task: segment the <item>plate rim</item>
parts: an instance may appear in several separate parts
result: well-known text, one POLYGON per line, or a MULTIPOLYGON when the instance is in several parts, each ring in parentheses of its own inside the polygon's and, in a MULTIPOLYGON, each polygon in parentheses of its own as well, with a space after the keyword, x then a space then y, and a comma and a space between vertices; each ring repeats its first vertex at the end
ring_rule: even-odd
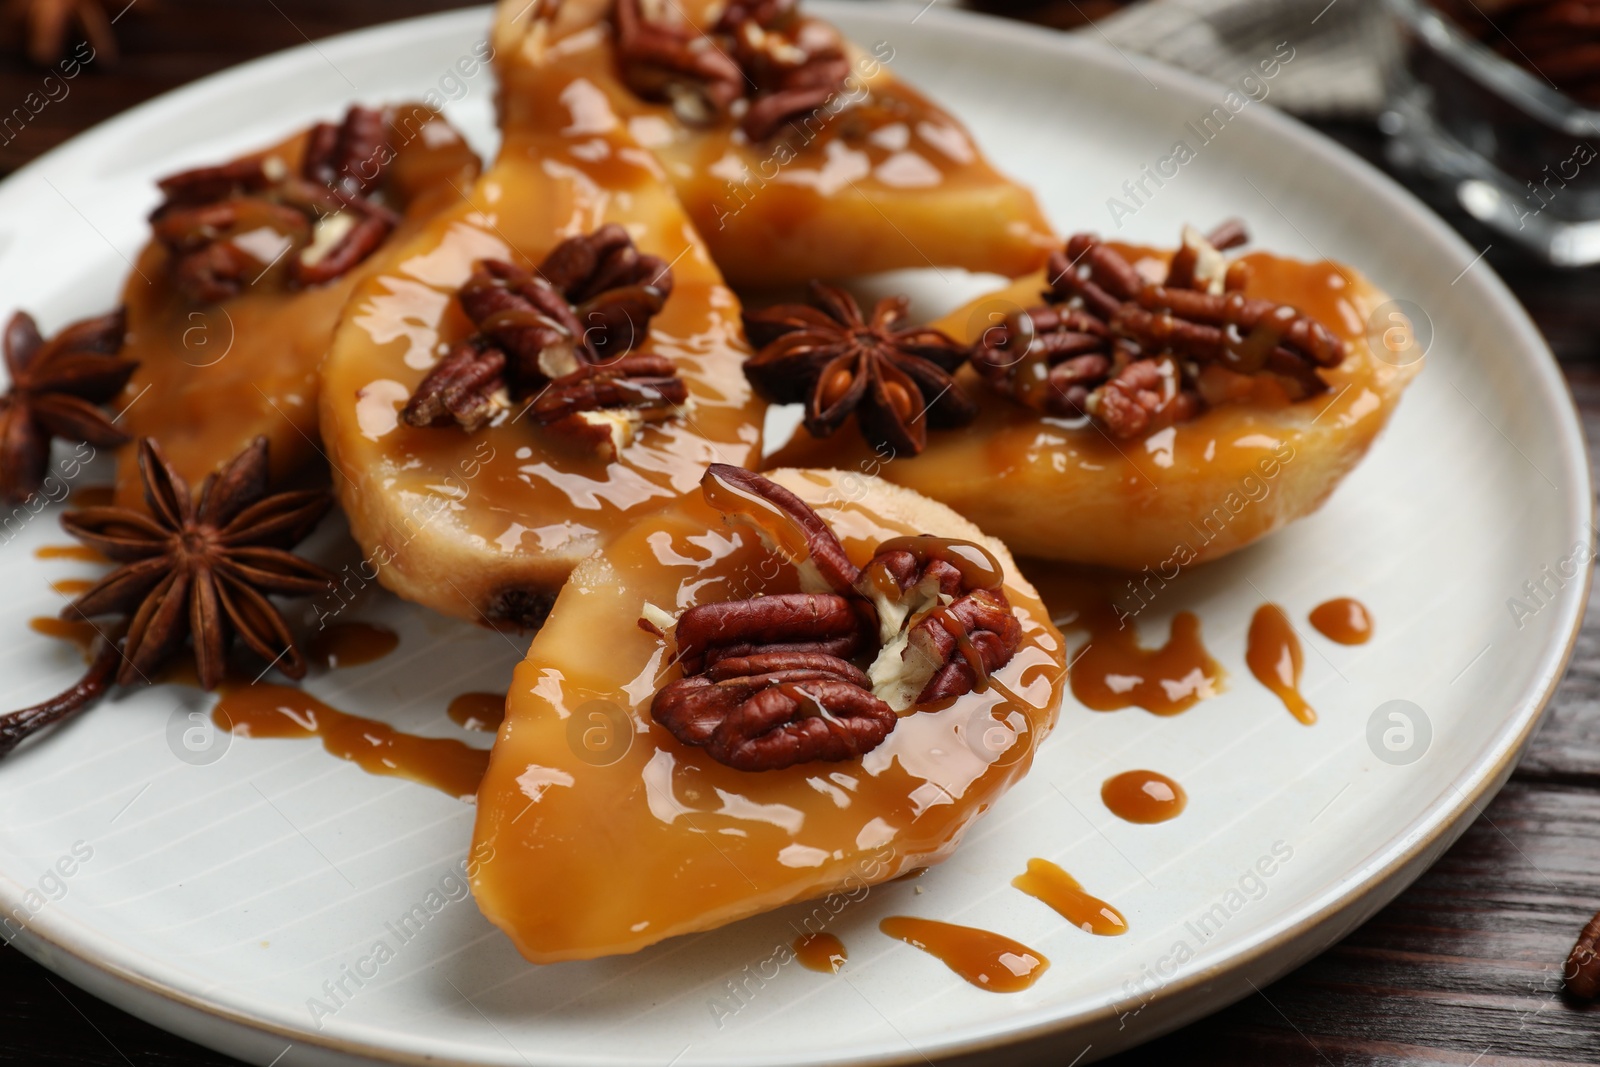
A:
MULTIPOLYGON (((1418 863, 1445 850, 1504 784, 1537 729, 1571 661, 1593 582, 1592 566, 1560 605, 1556 633, 1565 632, 1564 644, 1544 647, 1534 661, 1530 687, 1480 752, 1463 769, 1444 793, 1336 882, 1311 896, 1295 913, 1228 950, 1216 962, 1165 984, 1141 1000, 1141 1009, 1180 999, 1200 987, 1233 976, 1300 941, 1302 945, 1272 967, 1274 978, 1326 949, 1310 945, 1310 934, 1369 904, 1368 915, 1392 900, 1427 868, 1418 863)), ((436 1054, 368 1043, 277 1023, 145 975, 133 963, 154 957, 124 949, 121 959, 104 956, 108 940, 47 908, 10 942, 43 965, 56 953, 69 957, 75 966, 228 1025, 372 1062, 414 1065, 440 1062, 436 1054)), ((0 203, 28 181, 69 160, 87 141, 143 125, 167 110, 181 110, 223 83, 267 75, 275 67, 294 68, 322 56, 322 48, 379 47, 388 35, 409 40, 426 26, 489 28, 493 4, 391 21, 311 41, 223 69, 145 101, 71 137, 0 181, 0 203)), ((1545 339, 1497 273, 1486 263, 1473 281, 1498 318, 1523 338, 1536 358, 1526 367, 1554 422, 1561 456, 1577 476, 1562 505, 1585 499, 1592 549, 1596 514, 1592 465, 1573 396, 1545 339)), ((1104 67, 1125 66, 1187 95, 1216 93, 1221 84, 1144 56, 1135 58, 1092 39, 969 11, 927 4, 919 15, 994 43, 1055 52, 1068 59, 1104 67)), ((1468 263, 1479 255, 1446 222, 1387 174, 1297 119, 1274 108, 1256 108, 1244 119, 1263 126, 1316 161, 1333 165, 1468 263)), ((851 1055, 835 1063, 888 1067, 977 1054, 1042 1041, 1106 1021, 1120 1013, 1118 1000, 1063 1018, 1007 1026, 1003 1033, 973 1032, 901 1053, 851 1055)), ((838 0, 810 0, 820 13, 870 18, 920 9, 916 3, 888 0, 865 5, 838 0)), ((1154 1019, 1140 1044, 1225 1005, 1154 1019)), ((12 907, 21 900, 21 886, 0 873, 0 908, 12 907)))

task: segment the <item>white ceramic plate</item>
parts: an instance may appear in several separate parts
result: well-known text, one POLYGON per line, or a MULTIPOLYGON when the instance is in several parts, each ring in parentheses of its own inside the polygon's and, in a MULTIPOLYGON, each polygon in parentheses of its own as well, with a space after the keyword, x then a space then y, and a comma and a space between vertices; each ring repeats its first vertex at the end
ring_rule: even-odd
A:
MULTIPOLYGON (((910 1062, 1034 1037, 1057 1064, 1096 1058, 1224 1005, 1328 945, 1393 896, 1447 845, 1507 775, 1563 668, 1587 579, 1570 578, 1518 625, 1506 603, 1589 540, 1590 481, 1569 397, 1543 342, 1499 282, 1441 222, 1369 167, 1256 102, 1201 144, 1195 132, 1225 90, 1078 40, 940 9, 817 2, 861 42, 891 41, 895 67, 961 114, 1000 165, 1037 188, 1057 226, 1170 243, 1181 223, 1245 216, 1262 248, 1350 261, 1432 319, 1431 360, 1371 456, 1319 514, 1249 551, 1192 575, 1139 620, 1147 636, 1163 638, 1171 611, 1194 607, 1232 680, 1227 693, 1176 718, 1087 712, 1070 700, 1032 775, 998 805, 950 862, 920 879, 880 887, 836 921, 851 961, 836 978, 770 962, 802 912, 793 908, 623 958, 539 968, 524 963, 467 899, 448 899, 404 945, 387 925, 424 902, 466 852, 473 809, 423 786, 368 775, 310 742, 232 739, 223 759, 184 761, 177 736, 205 701, 184 688, 134 691, 69 723, 0 763, 0 907, 22 931, 15 944, 83 986, 154 1021, 255 1063, 786 1064, 910 1062), (1377 639, 1352 650, 1309 635, 1305 690, 1324 718, 1302 728, 1242 667, 1243 631, 1263 598, 1303 612, 1333 595, 1358 596, 1375 612, 1377 639), (1045 952, 1055 965, 1029 992, 1002 997, 963 984, 933 959, 876 932, 879 918, 901 912, 997 929, 1045 952), (1007 884, 1032 855, 1054 858, 1129 916, 1131 933, 1091 938, 1007 884), (1130 766, 1164 770, 1188 787, 1189 811, 1158 827, 1119 823, 1099 803, 1100 781, 1130 766), (1432 739, 1409 765, 1384 761, 1367 739, 1374 709, 1397 698, 1423 709, 1432 739), (1196 157, 1139 204, 1122 190, 1183 139, 1196 157), (360 985, 345 976, 383 939, 395 955, 360 985), (342 979, 348 997, 314 1022, 310 1002, 342 979), (1137 210, 1115 231, 1106 200, 1114 195, 1137 210), (1244 877, 1277 849, 1270 878, 1244 877)), ((0 186, 0 293, 53 327, 111 304, 144 232, 156 177, 270 141, 355 99, 377 102, 444 88, 452 116, 492 148, 491 76, 452 71, 488 26, 482 9, 409 22, 321 42, 236 69, 137 108, 45 157, 0 186)), ((335 704, 421 734, 466 736, 442 715, 447 698, 465 689, 505 687, 518 647, 375 594, 358 611, 403 633, 399 655, 307 683, 335 704)), ((60 690, 81 667, 73 653, 27 630, 27 619, 60 607, 47 582, 89 568, 34 559, 35 547, 62 541, 53 510, 7 524, 0 555, 3 703, 15 707, 60 690)), ((947 272, 909 278, 924 313, 939 312, 986 283, 947 272)), ((326 530, 318 544, 337 561, 339 537, 326 530)))

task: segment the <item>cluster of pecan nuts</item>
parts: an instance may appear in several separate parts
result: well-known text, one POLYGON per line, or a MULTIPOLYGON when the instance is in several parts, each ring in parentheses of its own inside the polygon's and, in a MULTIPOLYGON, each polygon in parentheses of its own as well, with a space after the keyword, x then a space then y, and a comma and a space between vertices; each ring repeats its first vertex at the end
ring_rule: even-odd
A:
POLYGON ((234 296, 286 256, 290 283, 308 287, 337 279, 365 259, 387 239, 399 217, 376 199, 391 152, 387 148, 389 120, 384 111, 352 106, 340 124, 320 123, 310 131, 299 174, 290 173, 275 157, 254 158, 180 172, 157 183, 166 198, 150 217, 154 237, 170 250, 174 282, 187 299, 213 303, 234 296))
POLYGON ((828 26, 799 17, 795 0, 731 0, 709 32, 702 34, 682 20, 672 21, 664 10, 645 11, 646 0, 617 0, 614 19, 618 60, 624 80, 640 97, 670 103, 683 120, 704 125, 734 117, 750 140, 766 140, 790 120, 816 111, 843 88, 851 72, 842 39, 828 26))
POLYGON ((640 422, 669 418, 687 399, 687 388, 668 357, 631 351, 648 336, 649 322, 669 297, 673 281, 669 266, 658 257, 640 253, 624 228, 611 222, 590 234, 572 237, 558 244, 533 272, 499 260, 480 260, 457 298, 478 331, 455 345, 421 382, 399 417, 408 424, 421 427, 455 424, 473 433, 518 399, 529 397, 526 415, 555 434, 613 455, 626 445, 640 422))
POLYGON ((1210 366, 1238 375, 1271 374, 1294 401, 1326 391, 1317 368, 1337 366, 1345 356, 1344 345, 1326 326, 1288 306, 1244 296, 1245 264, 1227 264, 1220 252, 1248 241, 1242 225, 1230 221, 1207 237, 1187 228, 1162 284, 1151 283, 1118 251, 1089 233, 1075 235, 1049 259, 1044 305, 1017 312, 986 332, 974 345, 971 359, 976 370, 998 391, 1029 408, 1067 417, 1091 416, 1115 437, 1130 438, 1198 415, 1208 400, 1204 373, 1210 366))
POLYGON ((824 520, 792 492, 750 471, 714 464, 705 476, 772 504, 805 542, 807 554, 802 571, 819 590, 694 606, 681 614, 674 629, 682 677, 662 688, 653 699, 651 717, 684 744, 705 748, 714 759, 740 770, 773 770, 812 760, 846 761, 872 750, 895 728, 901 710, 955 698, 987 684, 988 676, 1008 663, 1021 644, 1021 627, 1000 583, 1001 570, 979 545, 928 538, 904 538, 885 543, 865 568, 857 568, 824 520), (978 578, 952 561, 952 553, 980 556, 988 562, 978 578))

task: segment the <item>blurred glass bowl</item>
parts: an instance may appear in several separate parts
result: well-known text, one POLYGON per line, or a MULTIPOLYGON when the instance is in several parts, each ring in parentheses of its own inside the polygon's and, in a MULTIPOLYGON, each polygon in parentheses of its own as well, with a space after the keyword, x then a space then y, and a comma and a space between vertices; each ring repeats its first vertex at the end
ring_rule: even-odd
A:
POLYGON ((1600 264, 1600 112, 1581 105, 1536 76, 1485 46, 1424 0, 1385 0, 1401 40, 1396 60, 1387 73, 1387 109, 1380 119, 1392 163, 1442 182, 1467 213, 1561 266, 1600 264))

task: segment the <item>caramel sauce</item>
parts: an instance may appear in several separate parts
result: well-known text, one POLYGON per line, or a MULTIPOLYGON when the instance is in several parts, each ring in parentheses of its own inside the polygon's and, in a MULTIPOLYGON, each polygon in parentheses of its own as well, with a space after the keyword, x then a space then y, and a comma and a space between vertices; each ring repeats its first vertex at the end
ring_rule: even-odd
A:
POLYGON ((896 916, 881 920, 879 927, 882 932, 924 951, 938 959, 959 976, 973 985, 991 992, 1017 992, 1030 988, 1049 966, 1049 961, 1041 953, 1005 936, 981 929, 919 918, 896 916))
POLYGON ((306 655, 309 662, 327 669, 348 668, 374 662, 390 654, 399 644, 399 635, 386 627, 366 622, 354 621, 332 624, 319 631, 306 644, 306 655))
POLYGON ((1126 821, 1141 824, 1151 824, 1171 820, 1183 812, 1187 802, 1186 793, 1176 781, 1157 772, 1146 770, 1131 770, 1114 776, 1103 783, 1101 791, 1102 801, 1113 814, 1126 821))
POLYGON ((1333 641, 1347 645, 1365 644, 1373 634, 1373 622, 1370 612, 1361 602, 1351 598, 1336 598, 1319 605, 1311 611, 1309 619, 1314 628, 1333 641))
POLYGON ((791 944, 797 960, 807 969, 824 973, 837 973, 847 960, 848 956, 843 942, 831 933, 822 932, 800 936, 791 944))
MULTIPOLYGON (((128 313, 128 337, 122 354, 141 363, 115 407, 123 411, 122 427, 135 436, 157 435, 170 462, 193 485, 262 435, 269 437, 271 476, 276 482, 316 458, 318 366, 352 290, 377 270, 440 210, 458 201, 479 170, 472 150, 439 119, 421 120, 429 112, 415 104, 397 104, 388 132, 393 155, 377 195, 402 218, 381 248, 352 270, 328 283, 299 290, 286 284, 288 253, 268 265, 236 296, 217 304, 192 304, 173 286, 169 251, 153 240, 143 249, 122 295, 128 313)), ((119 459, 115 498, 123 506, 144 508, 134 449, 124 449, 119 459)), ((249 158, 273 158, 298 174, 306 138, 301 133, 249 158)))
POLYGON ((92 623, 82 620, 66 620, 51 616, 43 616, 30 619, 29 624, 30 629, 37 633, 72 644, 82 653, 86 661, 90 659, 100 632, 92 623))
POLYGON ((485 732, 497 732, 505 717, 506 694, 485 692, 468 692, 453 698, 448 706, 447 713, 451 720, 466 729, 485 732))
POLYGON ((115 486, 88 486, 80 488, 72 492, 69 499, 69 504, 74 507, 84 508, 109 506, 114 503, 115 493, 115 486))
POLYGON ((48 545, 37 548, 34 553, 37 558, 43 560, 71 560, 99 564, 109 564, 111 561, 98 551, 85 545, 48 545))
POLYGON ((1317 714, 1298 691, 1303 665, 1303 653, 1301 644, 1286 613, 1276 605, 1266 603, 1258 609, 1252 618, 1247 641, 1246 661, 1254 676, 1280 699, 1295 718, 1307 726, 1317 722, 1317 714))
POLYGON ((752 524, 773 544, 778 552, 791 564, 802 564, 810 559, 810 551, 805 532, 789 514, 772 501, 729 482, 718 473, 708 472, 702 484, 702 494, 705 502, 726 517, 734 517, 752 524))
POLYGON ((68 579, 61 579, 51 582, 52 590, 65 596, 75 596, 88 590, 97 584, 95 580, 70 578, 68 579))
POLYGON ((1111 711, 1136 705, 1161 716, 1177 714, 1220 693, 1225 674, 1204 647, 1199 619, 1187 610, 1174 616, 1168 641, 1155 649, 1140 645, 1134 616, 1114 598, 1118 585, 1129 583, 1127 578, 1085 568, 1027 560, 1025 567, 1051 612, 1053 622, 1065 632, 1088 631, 1088 640, 1069 652, 1071 690, 1078 701, 1095 711, 1111 711))
MULTIPOLYGON (((749 773, 715 761, 704 749, 683 745, 650 718, 652 696, 676 677, 673 642, 634 626, 644 602, 676 610, 751 596, 799 591, 799 574, 772 555, 747 525, 731 524, 694 494, 640 521, 575 571, 509 684, 505 718, 481 792, 474 847, 494 849, 473 883, 478 906, 536 963, 620 953, 855 884, 880 883, 944 858, 960 833, 1022 775, 1053 722, 1065 684, 1062 643, 1040 602, 1009 566, 1003 586, 1023 630, 1019 650, 985 689, 904 715, 880 746, 858 759, 749 773), (595 729, 607 734, 603 759, 587 738, 595 729), (626 856, 632 877, 617 878, 617 856, 626 856), (594 848, 595 826, 603 826, 607 847, 594 848)), ((882 541, 917 532, 922 520, 899 509, 898 498, 852 495, 841 471, 784 472, 777 480, 818 508, 857 567, 866 564, 882 541)))
MULTIPOLYGON (((1195 563, 1220 557, 1281 527, 1324 498, 1371 444, 1421 363, 1399 368, 1377 359, 1367 341, 1366 323, 1387 297, 1346 266, 1254 253, 1243 257, 1247 296, 1293 305, 1324 323, 1350 350, 1342 365, 1321 372, 1330 389, 1319 397, 1291 404, 1273 381, 1241 378, 1248 391, 1192 420, 1128 440, 1113 439, 1085 420, 1046 416, 999 396, 968 365, 957 374, 957 386, 980 407, 975 423, 957 430, 930 432, 927 448, 917 457, 875 453, 849 423, 826 439, 814 439, 802 428, 769 459, 772 466, 829 467, 877 475, 948 504, 1005 543, 1017 555, 1119 568, 1156 589, 1195 563)), ((932 325, 967 344, 1017 311, 1039 305, 1044 278, 1037 272, 959 309, 932 325)), ((1141 254, 1160 267, 1165 253, 1141 254)))
POLYGON ((1057 864, 1041 858, 1028 860, 1027 871, 1011 880, 1014 887, 1047 904, 1074 925, 1089 933, 1102 936, 1115 936, 1127 932, 1127 921, 1120 911, 1108 903, 1087 893, 1079 882, 1057 864))
POLYGON ((1003 585, 1005 571, 991 552, 982 546, 966 540, 920 535, 889 539, 879 546, 879 553, 906 552, 913 556, 919 566, 935 560, 950 564, 959 572, 965 586, 970 589, 996 590, 1003 585))
POLYGON ((326 751, 374 774, 407 778, 463 799, 471 798, 476 792, 489 760, 489 753, 453 739, 429 738, 401 732, 382 722, 341 712, 299 689, 285 685, 227 683, 212 713, 215 724, 242 736, 262 738, 320 738, 326 751))

